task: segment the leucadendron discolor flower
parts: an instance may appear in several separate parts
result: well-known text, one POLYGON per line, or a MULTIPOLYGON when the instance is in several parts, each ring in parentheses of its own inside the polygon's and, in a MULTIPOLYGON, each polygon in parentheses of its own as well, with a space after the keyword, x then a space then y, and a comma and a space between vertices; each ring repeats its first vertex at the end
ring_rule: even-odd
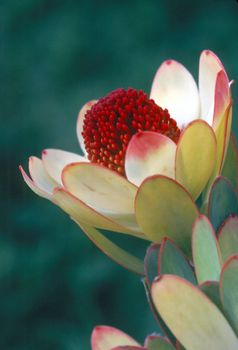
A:
MULTIPOLYGON (((166 223, 173 221, 173 235, 179 237, 178 242, 189 240, 192 224, 199 214, 195 201, 202 193, 206 192, 213 181, 222 170, 230 137, 232 110, 232 103, 230 85, 226 72, 221 62, 213 52, 206 50, 201 53, 199 67, 199 80, 198 87, 189 71, 183 65, 173 60, 167 60, 159 68, 154 78, 150 95, 134 89, 118 89, 99 99, 90 101, 83 106, 79 114, 77 124, 77 136, 84 156, 57 149, 44 149, 41 159, 33 156, 29 159, 29 175, 20 167, 24 180, 35 193, 55 203, 67 213, 86 231, 96 228, 128 234, 160 243, 162 237, 168 232, 166 223)), ((186 244, 181 243, 184 249, 186 244)), ((101 245, 94 239, 96 244, 101 245)))

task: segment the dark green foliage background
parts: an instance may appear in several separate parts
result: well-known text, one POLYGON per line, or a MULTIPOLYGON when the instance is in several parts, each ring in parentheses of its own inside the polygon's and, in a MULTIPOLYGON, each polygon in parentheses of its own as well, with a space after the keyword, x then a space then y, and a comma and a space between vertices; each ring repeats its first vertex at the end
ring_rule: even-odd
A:
MULTIPOLYGON (((29 154, 40 155, 41 150, 47 147, 55 147, 77 152, 79 148, 76 137, 75 127, 78 110, 86 101, 103 95, 115 88, 131 86, 149 91, 153 76, 158 66, 164 59, 174 58, 184 63, 193 73, 196 78, 199 54, 202 49, 209 48, 215 51, 224 63, 230 78, 238 79, 238 3, 234 0, 215 1, 203 0, 198 1, 182 0, 126 0, 65 1, 55 0, 0 0, 0 75, 1 79, 0 98, 1 117, 0 162, 1 166, 0 183, 1 216, 0 221, 0 348, 7 350, 63 350, 90 349, 89 340, 92 328, 97 324, 109 324, 123 329, 142 341, 146 334, 157 330, 146 302, 142 285, 138 277, 116 265, 93 246, 70 219, 52 204, 35 196, 24 184, 17 169, 19 162, 26 166, 29 154)), ((124 242, 137 253, 141 253, 143 247, 141 242, 124 242)), ((234 112, 234 130, 238 132, 237 108, 235 103, 234 112)), ((237 87, 233 86, 234 99, 237 104, 237 87)))

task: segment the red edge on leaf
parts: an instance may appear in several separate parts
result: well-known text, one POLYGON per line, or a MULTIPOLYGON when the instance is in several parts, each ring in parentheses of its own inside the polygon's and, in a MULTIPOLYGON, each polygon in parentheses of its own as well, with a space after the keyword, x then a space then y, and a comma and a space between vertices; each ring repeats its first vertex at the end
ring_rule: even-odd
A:
MULTIPOLYGON (((153 293, 153 288, 155 288, 154 286, 158 283, 163 280, 171 280, 175 279, 186 285, 190 287, 194 290, 195 290, 197 294, 198 294, 204 298, 205 298, 207 302, 208 302, 214 306, 214 304, 208 296, 199 289, 199 286, 196 286, 192 284, 192 283, 185 279, 179 276, 174 275, 170 275, 167 274, 163 275, 159 278, 160 279, 154 281, 152 285, 152 291, 153 293)), ((238 255, 237 258, 238 260, 238 255)))
MULTIPOLYGON (((136 342, 134 339, 124 332, 116 328, 109 326, 99 325, 101 326, 96 326, 93 330, 91 337, 91 344, 92 350, 97 350, 98 348, 98 342, 103 338, 105 334, 117 334, 121 336, 123 336, 129 340, 136 342)), ((131 346, 131 349, 143 349, 143 348, 139 346, 139 343, 138 346, 131 346)), ((118 345, 118 346, 112 348, 115 349, 121 349, 124 347, 118 345)), ((129 346, 124 346, 125 349, 129 348, 127 347, 129 346)))
POLYGON ((214 284, 218 286, 219 286, 219 282, 215 281, 212 281, 209 280, 205 281, 199 284, 199 287, 206 286, 214 285, 214 284))
POLYGON ((138 196, 142 186, 147 182, 154 179, 159 179, 159 178, 168 180, 168 181, 173 183, 174 184, 175 184, 182 190, 186 193, 191 200, 192 204, 193 203, 197 213, 199 216, 199 211, 196 205, 194 200, 191 195, 180 183, 175 180, 174 180, 167 176, 163 175, 156 175, 158 174, 150 176, 143 180, 143 181, 139 187, 136 194, 134 202, 135 206, 135 210, 136 212, 136 208, 137 198, 138 196))
POLYGON ((116 330, 116 331, 118 330, 114 328, 109 326, 99 325, 101 326, 96 326, 93 330, 92 334, 91 335, 91 344, 92 350, 96 350, 97 349, 97 345, 103 335, 103 334, 113 332, 116 330))
POLYGON ((178 146, 180 142, 180 140, 189 127, 190 127, 194 124, 203 124, 209 127, 209 130, 210 128, 213 132, 214 133, 213 129, 212 128, 205 120, 201 119, 196 119, 194 120, 193 120, 186 125, 186 126, 182 131, 179 138, 177 145, 178 146))
POLYGON ((232 215, 229 215, 221 225, 218 230, 217 235, 218 241, 222 233, 224 228, 228 223, 231 219, 233 219, 237 221, 237 228, 238 226, 238 216, 234 214, 230 214, 232 215))

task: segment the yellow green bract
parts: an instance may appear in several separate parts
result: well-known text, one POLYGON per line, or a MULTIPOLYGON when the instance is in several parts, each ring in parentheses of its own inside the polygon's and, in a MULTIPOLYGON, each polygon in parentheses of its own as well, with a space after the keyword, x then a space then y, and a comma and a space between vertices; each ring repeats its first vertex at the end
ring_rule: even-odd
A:
POLYGON ((192 199, 185 189, 173 180, 162 176, 153 176, 143 182, 138 191, 135 203, 136 215, 137 220, 144 234, 151 240, 155 242, 160 242, 164 236, 170 236, 185 252, 190 254, 191 250, 190 244, 192 228, 193 223, 195 219, 199 214, 197 208, 192 199))
POLYGON ((177 146, 175 175, 178 182, 182 184, 195 199, 198 197, 204 188, 212 172, 216 156, 216 138, 213 129, 205 122, 201 120, 196 120, 187 126, 182 135, 177 146))

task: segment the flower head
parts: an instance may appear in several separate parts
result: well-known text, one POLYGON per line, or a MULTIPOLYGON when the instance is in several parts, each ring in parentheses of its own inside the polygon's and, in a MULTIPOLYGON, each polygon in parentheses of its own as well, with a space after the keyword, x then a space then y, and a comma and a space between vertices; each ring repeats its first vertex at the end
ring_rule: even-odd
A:
POLYGON ((143 91, 137 91, 131 88, 127 90, 118 89, 110 93, 105 97, 98 100, 86 113, 84 117, 82 135, 85 148, 88 158, 92 163, 96 163, 116 171, 121 174, 125 175, 125 156, 128 145, 133 135, 141 131, 151 131, 165 135, 177 143, 180 133, 180 131, 175 120, 171 118, 167 109, 164 110, 156 104, 153 100, 149 99, 143 91))

